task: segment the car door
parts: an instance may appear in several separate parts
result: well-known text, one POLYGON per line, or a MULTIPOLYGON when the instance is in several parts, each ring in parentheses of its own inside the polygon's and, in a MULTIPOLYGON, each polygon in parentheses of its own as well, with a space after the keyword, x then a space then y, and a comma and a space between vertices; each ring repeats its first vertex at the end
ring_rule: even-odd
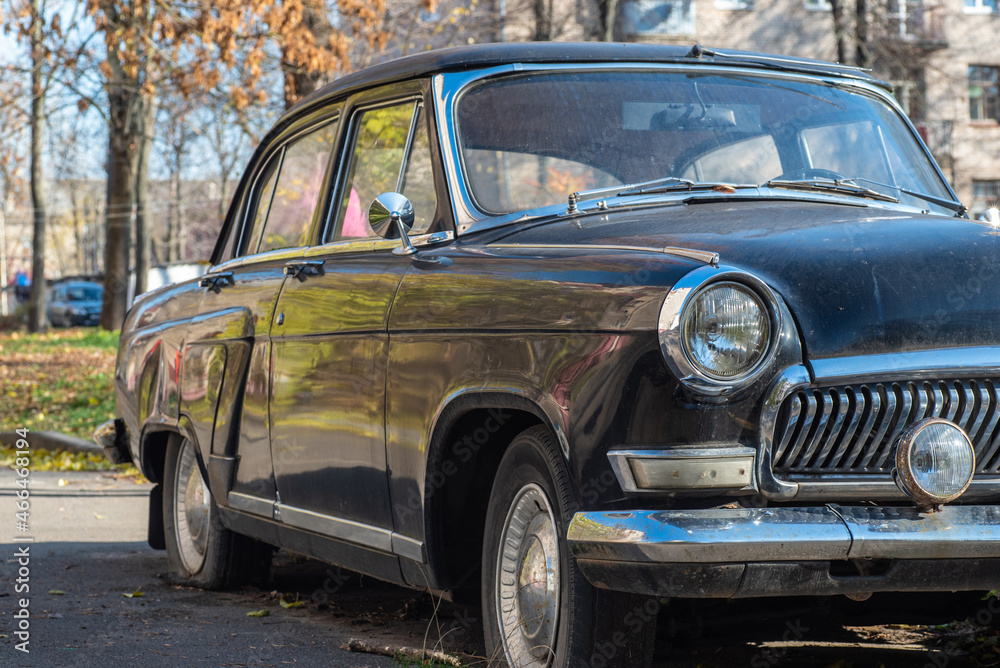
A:
POLYGON ((54 326, 63 325, 63 308, 62 304, 63 298, 63 287, 60 286, 53 289, 49 298, 49 317, 50 323, 54 326))
POLYGON ((388 344, 387 319, 396 290, 412 259, 392 253, 400 241, 385 241, 375 235, 367 224, 367 208, 374 197, 389 190, 409 196, 416 210, 415 239, 428 230, 438 214, 426 119, 419 88, 406 95, 396 89, 388 99, 376 92, 352 102, 350 129, 342 160, 340 183, 324 243, 306 252, 299 267, 287 278, 279 299, 271 335, 273 343, 272 390, 270 409, 272 454, 282 522, 346 541, 396 554, 420 555, 420 545, 393 534, 385 448, 385 381, 388 344))
POLYGON ((213 489, 227 489, 226 503, 235 509, 272 519, 277 498, 271 460, 268 406, 271 360, 270 328, 277 299, 289 265, 300 259, 311 241, 321 197, 329 177, 329 165, 338 129, 338 109, 327 108, 297 124, 273 142, 249 181, 239 224, 235 226, 221 253, 231 258, 215 267, 200 280, 204 290, 199 318, 193 323, 185 343, 182 397, 187 396, 184 412, 189 415, 200 442, 211 443, 210 452, 202 445, 210 476, 224 479, 212 482, 213 489))

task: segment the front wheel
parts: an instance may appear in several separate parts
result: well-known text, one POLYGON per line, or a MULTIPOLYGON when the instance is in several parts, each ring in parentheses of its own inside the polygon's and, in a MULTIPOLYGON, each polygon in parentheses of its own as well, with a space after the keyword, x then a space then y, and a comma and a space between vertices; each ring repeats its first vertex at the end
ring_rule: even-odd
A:
POLYGON ((495 477, 487 512, 484 542, 482 587, 484 630, 490 664, 520 668, 596 666, 642 666, 650 664, 655 636, 655 614, 649 614, 654 601, 635 596, 593 588, 580 573, 565 541, 567 526, 577 508, 559 450, 547 429, 536 426, 518 435, 505 453, 495 477))
POLYGON ((210 589, 232 588, 250 582, 262 582, 267 579, 273 548, 247 537, 234 533, 222 526, 218 508, 203 477, 193 441, 174 435, 168 443, 164 472, 163 512, 164 532, 168 561, 172 577, 180 582, 210 589))

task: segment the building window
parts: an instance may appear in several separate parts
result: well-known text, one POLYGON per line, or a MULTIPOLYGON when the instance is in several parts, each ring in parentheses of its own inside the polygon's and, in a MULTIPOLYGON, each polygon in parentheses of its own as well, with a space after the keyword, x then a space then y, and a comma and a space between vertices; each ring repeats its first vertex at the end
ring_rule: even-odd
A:
POLYGON ((1000 99, 998 99, 998 82, 1000 82, 1000 67, 971 65, 968 71, 969 84, 968 89, 970 109, 970 119, 974 121, 1000 120, 1000 99))
POLYGON ((893 85, 895 97, 907 116, 915 123, 925 120, 926 115, 926 90, 923 69, 919 68, 895 67, 890 69, 890 80, 893 85))
POLYGON ((694 0, 631 0, 623 4, 622 10, 623 28, 628 35, 693 35, 695 31, 695 13, 694 0))
POLYGON ((807 10, 820 11, 832 11, 832 7, 829 0, 804 0, 804 5, 807 10))
POLYGON ((973 180, 973 199, 970 212, 973 219, 977 219, 987 208, 1000 206, 1000 180, 973 180))
POLYGON ((753 0, 715 0, 714 5, 716 9, 725 10, 753 10, 753 0))
POLYGON ((964 0, 964 13, 994 13, 997 9, 997 0, 964 0))

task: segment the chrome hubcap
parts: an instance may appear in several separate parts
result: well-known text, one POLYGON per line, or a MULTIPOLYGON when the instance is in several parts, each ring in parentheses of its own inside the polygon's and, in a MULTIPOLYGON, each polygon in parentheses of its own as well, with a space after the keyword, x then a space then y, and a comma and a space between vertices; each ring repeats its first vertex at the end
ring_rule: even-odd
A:
POLYGON ((185 439, 181 451, 175 483, 174 497, 175 501, 174 514, 175 531, 181 559, 186 570, 193 574, 199 572, 204 562, 208 539, 210 516, 210 493, 203 479, 196 460, 193 444, 185 439))
POLYGON ((512 668, 543 668, 551 665, 554 655, 554 646, 559 614, 560 583, 558 540, 552 508, 543 490, 533 482, 522 488, 514 498, 503 528, 499 553, 496 581, 496 611, 507 661, 512 668))

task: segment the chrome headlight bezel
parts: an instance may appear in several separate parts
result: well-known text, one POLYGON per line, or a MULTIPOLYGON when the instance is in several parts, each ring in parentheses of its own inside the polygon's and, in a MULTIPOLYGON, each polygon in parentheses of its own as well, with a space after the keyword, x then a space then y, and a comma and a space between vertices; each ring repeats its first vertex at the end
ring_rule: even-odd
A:
POLYGON ((932 508, 958 499, 969 487, 975 475, 976 464, 975 449, 967 433, 955 423, 943 418, 934 417, 921 420, 908 426, 900 433, 895 445, 895 467, 892 472, 892 477, 897 486, 912 499, 920 508, 932 508), (921 483, 920 477, 914 470, 912 459, 913 450, 917 443, 918 438, 930 428, 939 426, 947 429, 954 436, 958 437, 959 447, 964 452, 955 454, 965 454, 968 459, 969 468, 964 484, 958 486, 949 493, 936 493, 921 483))
POLYGON ((661 351, 671 370, 683 385, 700 394, 709 395, 718 395, 730 393, 755 382, 770 365, 776 353, 778 339, 783 327, 781 311, 778 298, 768 285, 754 275, 738 269, 725 267, 703 267, 688 274, 675 284, 666 297, 659 313, 658 333, 661 351), (767 316, 769 329, 764 351, 753 365, 746 371, 737 375, 724 377, 713 374, 693 358, 685 342, 685 328, 693 306, 698 298, 705 292, 721 284, 735 284, 755 297, 767 316))

